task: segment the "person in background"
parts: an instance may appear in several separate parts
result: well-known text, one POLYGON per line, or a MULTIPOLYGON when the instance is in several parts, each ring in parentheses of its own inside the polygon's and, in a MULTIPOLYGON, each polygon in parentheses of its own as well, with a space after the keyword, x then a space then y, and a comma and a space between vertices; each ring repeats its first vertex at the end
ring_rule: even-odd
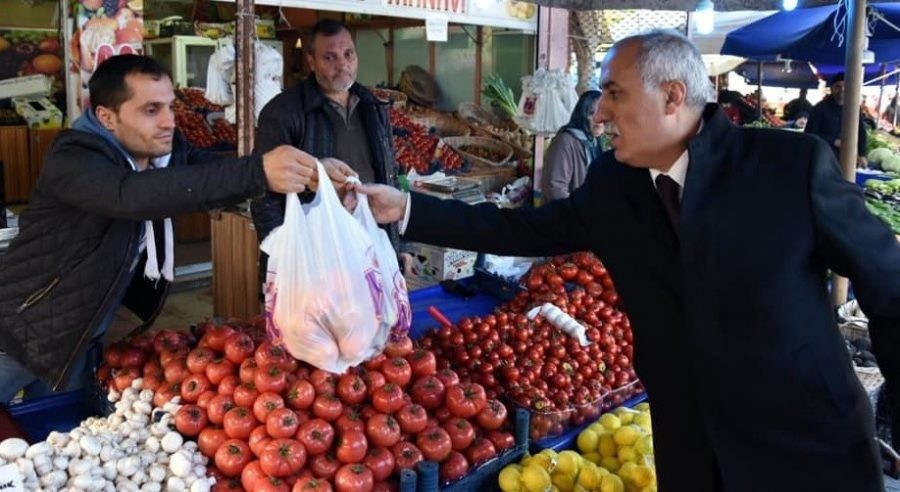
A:
POLYGON ((786 121, 797 121, 802 113, 809 115, 813 106, 807 99, 808 89, 802 88, 800 90, 799 97, 788 102, 783 109, 783 119, 786 121))
POLYGON ((805 129, 808 122, 809 117, 809 113, 805 112, 801 112, 795 116, 797 116, 795 120, 787 122, 787 127, 801 130, 805 129))
POLYGON ((559 130, 550 145, 545 156, 545 164, 542 176, 542 189, 546 202, 568 197, 571 192, 582 185, 587 174, 588 167, 601 153, 601 136, 603 132, 603 124, 595 121, 594 117, 602 92, 595 90, 588 90, 580 96, 568 123, 559 130))
POLYGON ((146 56, 122 55, 110 57, 98 67, 89 82, 91 107, 70 128, 59 133, 45 158, 39 179, 19 222, 20 231, 0 261, 0 405, 5 405, 23 388, 26 398, 80 387, 85 373, 88 347, 102 339, 120 305, 128 308, 143 321, 142 329, 150 325, 161 310, 174 277, 174 232, 170 217, 237 204, 267 192, 301 192, 314 183, 317 168, 313 157, 285 144, 251 157, 225 157, 193 148, 176 128, 173 107, 176 98, 170 76, 158 62, 146 56))
MULTIPOLYGON (((830 94, 812 108, 809 119, 804 131, 820 137, 828 143, 837 159, 840 158, 842 115, 844 100, 844 73, 839 73, 829 81, 830 94)), ((858 132, 857 155, 857 166, 865 168, 867 164, 866 153, 867 146, 865 125, 862 118, 860 118, 858 132)))

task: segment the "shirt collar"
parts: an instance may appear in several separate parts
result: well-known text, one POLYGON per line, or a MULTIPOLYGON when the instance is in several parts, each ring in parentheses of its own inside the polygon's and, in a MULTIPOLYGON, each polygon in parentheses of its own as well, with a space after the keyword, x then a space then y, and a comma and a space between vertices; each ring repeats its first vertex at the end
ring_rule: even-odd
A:
MULTIPOLYGON (((689 162, 689 153, 687 149, 678 157, 668 172, 663 173, 655 169, 650 169, 650 176, 655 188, 655 186, 657 175, 664 174, 668 176, 676 182, 679 186, 679 198, 683 196, 684 189, 689 162)), ((697 134, 699 134, 703 127, 703 120, 701 119, 697 134)))

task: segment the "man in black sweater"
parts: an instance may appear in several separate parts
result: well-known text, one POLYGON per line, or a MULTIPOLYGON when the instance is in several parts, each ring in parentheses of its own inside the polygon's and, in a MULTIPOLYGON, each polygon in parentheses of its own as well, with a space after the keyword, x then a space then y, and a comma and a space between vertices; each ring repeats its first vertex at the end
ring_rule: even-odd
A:
MULTIPOLYGON (((842 115, 844 100, 844 73, 839 73, 832 78, 829 86, 832 93, 813 107, 805 129, 805 133, 810 133, 818 136, 827 142, 835 154, 836 158, 840 159, 842 115)), ((863 168, 867 167, 866 150, 866 134, 862 117, 859 123, 858 155, 857 166, 863 168)))

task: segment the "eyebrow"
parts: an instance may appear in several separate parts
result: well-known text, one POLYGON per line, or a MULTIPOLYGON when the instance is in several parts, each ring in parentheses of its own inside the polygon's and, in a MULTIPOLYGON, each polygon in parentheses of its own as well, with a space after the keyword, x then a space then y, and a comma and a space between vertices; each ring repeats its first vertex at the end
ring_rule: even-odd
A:
POLYGON ((608 81, 601 84, 601 87, 604 89, 618 88, 620 86, 614 81, 608 81))

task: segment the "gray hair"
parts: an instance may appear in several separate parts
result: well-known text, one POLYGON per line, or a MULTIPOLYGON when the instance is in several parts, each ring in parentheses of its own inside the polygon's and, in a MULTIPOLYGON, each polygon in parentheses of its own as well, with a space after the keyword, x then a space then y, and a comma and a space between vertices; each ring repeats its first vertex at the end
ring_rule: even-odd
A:
POLYGON ((681 81, 686 85, 685 103, 689 107, 702 110, 706 103, 712 100, 712 86, 708 79, 708 72, 697 47, 681 33, 671 30, 653 30, 645 33, 628 37, 620 40, 613 45, 613 49, 632 42, 638 44, 637 67, 646 90, 657 90, 664 82, 681 81))

